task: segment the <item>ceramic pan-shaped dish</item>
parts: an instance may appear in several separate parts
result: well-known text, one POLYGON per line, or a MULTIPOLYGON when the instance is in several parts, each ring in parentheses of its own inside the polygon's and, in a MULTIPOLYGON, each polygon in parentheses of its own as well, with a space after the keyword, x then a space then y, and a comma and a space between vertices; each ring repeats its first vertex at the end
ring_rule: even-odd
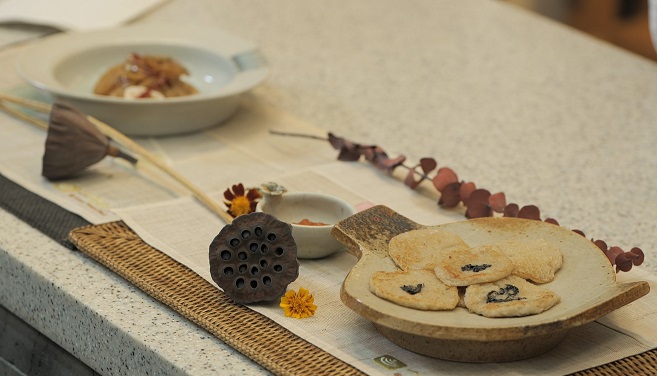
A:
POLYGON ((572 328, 588 323, 647 294, 649 290, 648 282, 617 283, 614 270, 604 254, 589 240, 565 228, 540 221, 512 218, 483 218, 432 226, 458 235, 471 246, 495 243, 508 240, 544 239, 559 247, 563 255, 563 266, 552 282, 543 285, 559 294, 561 302, 549 310, 533 316, 506 318, 488 318, 471 313, 462 307, 449 311, 424 311, 403 307, 378 297, 369 291, 369 281, 372 274, 377 270, 391 271, 398 270, 388 255, 388 243, 394 236, 412 230, 430 227, 418 224, 384 206, 377 206, 352 216, 336 224, 332 234, 360 259, 345 279, 341 292, 341 299, 347 306, 372 322, 380 333, 399 346, 415 352, 443 359, 470 362, 495 362, 519 360, 539 355, 555 347, 572 328))

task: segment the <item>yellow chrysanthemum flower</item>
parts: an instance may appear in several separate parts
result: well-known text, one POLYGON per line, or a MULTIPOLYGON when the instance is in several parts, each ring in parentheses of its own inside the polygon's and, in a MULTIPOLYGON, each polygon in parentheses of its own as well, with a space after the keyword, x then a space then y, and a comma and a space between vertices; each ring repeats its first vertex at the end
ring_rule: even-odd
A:
POLYGON ((288 291, 281 299, 280 305, 283 309, 286 317, 301 318, 306 318, 314 315, 317 307, 314 303, 314 297, 306 288, 299 288, 299 292, 297 293, 293 290, 288 291))

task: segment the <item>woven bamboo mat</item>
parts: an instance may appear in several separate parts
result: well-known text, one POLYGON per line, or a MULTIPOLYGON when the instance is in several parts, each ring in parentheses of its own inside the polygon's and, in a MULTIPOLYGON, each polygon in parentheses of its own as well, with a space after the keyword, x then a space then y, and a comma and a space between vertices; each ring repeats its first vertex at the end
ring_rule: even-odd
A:
MULTIPOLYGON (((191 321, 204 328, 221 340, 277 375, 363 375, 359 370, 297 336, 265 316, 246 307, 235 303, 214 286, 185 266, 142 241, 124 222, 119 221, 98 225, 92 225, 76 228, 69 233, 69 240, 81 251, 99 262, 156 299, 167 305, 191 321)), ((657 348, 647 352, 572 374, 580 376, 601 375, 657 375, 657 348)))

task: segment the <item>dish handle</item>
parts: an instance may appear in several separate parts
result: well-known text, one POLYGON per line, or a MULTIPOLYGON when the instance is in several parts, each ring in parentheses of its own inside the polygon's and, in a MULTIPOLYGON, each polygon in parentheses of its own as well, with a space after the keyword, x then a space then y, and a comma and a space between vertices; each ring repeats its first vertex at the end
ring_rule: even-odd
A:
POLYGON ((344 244, 349 252, 360 259, 364 253, 370 253, 380 257, 388 257, 388 243, 396 235, 413 230, 425 227, 399 214, 386 206, 378 205, 351 216, 335 224, 332 230, 332 235, 339 241, 344 244))
POLYGON ((267 66, 264 56, 257 50, 252 50, 250 51, 242 52, 232 57, 232 60, 240 71, 244 71, 256 69, 263 68, 267 66))

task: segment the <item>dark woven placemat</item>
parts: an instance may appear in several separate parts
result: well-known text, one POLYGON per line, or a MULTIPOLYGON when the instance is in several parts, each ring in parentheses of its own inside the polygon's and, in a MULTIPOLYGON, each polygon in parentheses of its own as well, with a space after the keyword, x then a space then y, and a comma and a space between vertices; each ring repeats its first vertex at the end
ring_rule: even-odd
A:
MULTIPOLYGON (((361 374, 363 373, 295 335, 268 318, 244 306, 234 303, 212 285, 183 265, 145 243, 121 221, 98 225, 91 225, 80 217, 26 190, 0 174, 0 206, 55 240, 69 247, 74 246, 171 308, 274 373, 284 375, 342 375, 361 374)), ((657 375, 657 348, 649 351, 596 367, 571 374, 579 376, 604 375, 657 375)))
POLYGON ((81 217, 68 211, 53 203, 25 189, 21 186, 8 179, 4 175, 0 175, 0 206, 25 222, 51 238, 72 249, 72 245, 68 242, 68 234, 72 229, 91 224, 81 217))

